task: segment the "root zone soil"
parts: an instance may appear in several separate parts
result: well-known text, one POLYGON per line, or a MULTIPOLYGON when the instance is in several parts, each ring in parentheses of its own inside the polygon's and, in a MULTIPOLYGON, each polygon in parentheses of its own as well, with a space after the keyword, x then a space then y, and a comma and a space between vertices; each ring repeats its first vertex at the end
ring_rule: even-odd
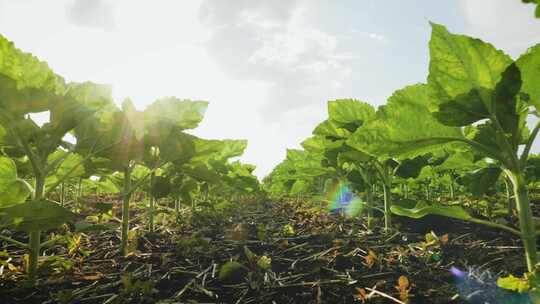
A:
POLYGON ((520 274, 526 270, 522 258, 522 249, 519 240, 503 232, 446 218, 427 217, 420 221, 396 218, 398 231, 386 232, 380 229, 368 231, 361 219, 347 219, 309 210, 291 202, 278 202, 268 205, 244 203, 228 213, 185 214, 180 223, 160 230, 152 234, 144 233, 144 222, 134 222, 131 254, 123 258, 118 251, 119 240, 116 230, 83 236, 78 247, 58 246, 45 250, 45 255, 59 257, 58 261, 42 269, 42 274, 34 287, 24 281, 22 252, 9 247, 11 270, 4 263, 0 285, 0 303, 468 303, 477 299, 497 300, 493 285, 478 286, 456 278, 450 270, 454 267, 488 280, 511 273, 520 274), (231 279, 220 279, 220 269, 226 262, 236 261, 244 266, 245 271, 231 279), (256 266, 246 255, 246 248, 258 258, 264 256, 271 259, 271 269, 265 270, 256 266))

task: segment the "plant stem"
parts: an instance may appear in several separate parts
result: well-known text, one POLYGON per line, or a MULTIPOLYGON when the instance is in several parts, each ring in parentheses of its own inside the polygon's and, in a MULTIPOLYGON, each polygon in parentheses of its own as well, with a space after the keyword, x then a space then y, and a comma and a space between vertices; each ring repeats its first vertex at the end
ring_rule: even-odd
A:
POLYGON ((525 256, 527 265, 529 272, 535 272, 535 266, 538 261, 536 243, 536 233, 529 199, 525 180, 521 172, 511 172, 509 176, 513 185, 513 188, 519 220, 519 224, 521 233, 521 237, 525 251, 525 256))
POLYGON ((60 203, 62 207, 64 207, 65 199, 65 183, 63 182, 61 183, 60 198, 60 203))
POLYGON ((127 251, 129 226, 129 205, 132 191, 131 191, 131 166, 127 165, 124 170, 124 181, 122 213, 121 243, 120 250, 123 255, 127 255, 127 251))
POLYGON ((370 172, 368 172, 367 175, 366 195, 367 221, 367 228, 371 230, 371 224, 373 217, 373 203, 372 182, 372 177, 370 172))
MULTIPOLYGON (((37 270, 40 251, 40 245, 41 243, 40 238, 41 230, 31 231, 29 234, 28 247, 30 248, 28 270, 29 279, 33 280, 35 278, 37 270)), ((39 204, 41 199, 43 199, 44 190, 45 186, 45 177, 41 174, 37 173, 35 177, 35 183, 36 183, 33 200, 32 204, 39 204)))
POLYGON ((76 208, 80 210, 81 208, 81 202, 80 204, 82 193, 82 177, 80 177, 78 183, 77 191, 76 196, 76 208))
POLYGON ((150 176, 150 181, 149 200, 149 230, 150 232, 154 232, 154 220, 155 200, 153 191, 153 187, 155 178, 155 172, 152 172, 150 176))
POLYGON ((454 188, 454 179, 452 173, 450 175, 450 182, 449 186, 450 194, 450 199, 452 199, 452 201, 455 197, 454 188))
POLYGON ((0 240, 11 243, 19 247, 29 249, 29 245, 18 241, 13 239, 6 236, 0 235, 0 240))
POLYGON ((179 217, 180 202, 178 198, 177 197, 174 201, 175 214, 177 221, 179 217))
POLYGON ((509 183, 507 178, 502 179, 504 180, 505 189, 507 201, 508 215, 510 217, 512 217, 514 208, 512 198, 511 196, 509 183))
POLYGON ((404 198, 407 199, 408 199, 408 185, 406 184, 404 184, 404 198))
POLYGON ((383 183, 384 206, 385 222, 385 230, 387 231, 391 229, 392 223, 391 213, 390 209, 391 205, 391 198, 390 187, 383 183))

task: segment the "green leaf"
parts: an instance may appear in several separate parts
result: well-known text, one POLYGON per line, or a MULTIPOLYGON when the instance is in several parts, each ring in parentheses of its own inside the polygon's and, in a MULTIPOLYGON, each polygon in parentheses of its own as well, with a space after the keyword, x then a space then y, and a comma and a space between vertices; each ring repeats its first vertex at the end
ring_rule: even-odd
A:
POLYGON ((190 159, 190 163, 206 163, 212 160, 222 160, 224 161, 230 158, 240 156, 243 154, 247 146, 247 140, 232 140, 228 139, 224 140, 210 140, 194 137, 193 141, 195 145, 195 153, 196 153, 192 159, 190 159))
POLYGON ((397 169, 395 174, 400 177, 405 178, 417 178, 420 174, 423 168, 429 164, 429 158, 423 155, 422 156, 418 156, 412 159, 405 159, 401 161, 397 169))
POLYGON ((219 175, 214 171, 204 165, 197 165, 199 166, 191 167, 185 167, 183 171, 187 175, 197 180, 205 182, 215 183, 219 181, 220 179, 219 175))
POLYGON ((499 277, 497 280, 497 285, 501 288, 514 291, 521 293, 523 293, 529 291, 530 287, 529 281, 527 279, 523 278, 517 278, 510 274, 509 276, 505 277, 499 277))
POLYGON ((161 176, 155 176, 153 181, 152 190, 152 195, 157 199, 165 197, 171 192, 171 185, 169 179, 165 177, 161 176))
POLYGON ((159 99, 152 103, 144 112, 144 121, 146 125, 150 126, 158 122, 164 124, 183 130, 196 128, 203 119, 209 102, 203 101, 195 101, 183 100, 173 97, 168 97, 159 99))
POLYGON ((19 116, 23 114, 40 112, 48 110, 51 99, 59 97, 65 91, 63 79, 54 73, 45 62, 40 61, 35 57, 16 48, 13 43, 0 35, 0 108, 4 114, 11 114, 15 116, 19 116))
POLYGON ((325 121, 321 123, 314 129, 313 134, 316 135, 323 136, 329 139, 333 139, 346 138, 350 136, 351 132, 348 130, 341 126, 337 123, 330 120, 325 120, 325 121))
POLYGON ((438 204, 434 204, 430 205, 424 202, 418 202, 414 208, 407 208, 410 206, 400 207, 399 202, 391 206, 391 212, 397 215, 402 216, 418 219, 428 215, 436 215, 454 218, 464 220, 469 220, 471 217, 462 207, 458 206, 446 206, 438 204))
POLYGON ((219 281, 225 284, 237 284, 242 282, 245 280, 248 273, 248 268, 245 266, 237 262, 227 262, 220 268, 219 275, 219 281))
MULTIPOLYGON (((450 114, 450 102, 457 108, 451 113, 469 114, 463 117, 464 121, 460 125, 465 125, 471 123, 472 118, 486 117, 489 113, 495 113, 494 101, 491 97, 491 93, 502 78, 502 74, 512 62, 512 59, 501 51, 496 49, 490 44, 467 36, 451 34, 444 26, 432 23, 432 38, 429 43, 430 53, 430 60, 428 82, 431 96, 435 104, 443 107, 445 113, 450 114)), ((438 115, 437 118, 450 118, 444 115, 438 115)), ((457 120, 450 125, 457 125, 457 120)))
POLYGON ((71 211, 55 203, 46 200, 42 200, 17 205, 6 208, 0 209, 0 220, 2 224, 11 226, 16 229, 27 232, 47 230, 56 228, 65 223, 73 220, 75 216, 71 211))
POLYGON ((526 50, 528 51, 522 55, 517 59, 516 63, 519 68, 521 72, 522 84, 521 91, 527 94, 530 100, 530 103, 540 112, 540 86, 537 85, 540 79, 540 43, 526 50))
POLYGON ((50 154, 47 162, 48 164, 58 161, 62 158, 64 159, 57 166, 52 168, 53 171, 58 178, 62 177, 69 173, 72 169, 76 167, 76 169, 70 174, 70 178, 80 177, 85 175, 85 167, 80 163, 84 158, 80 155, 60 150, 56 150, 53 154, 50 154))
POLYGON ((23 181, 18 179, 17 173, 17 169, 14 161, 8 157, 4 157, 0 156, 0 208, 2 208, 17 204, 23 203, 26 199, 31 193, 27 186, 25 185, 23 181))
POLYGON ((446 126, 437 121, 432 115, 428 107, 430 101, 426 84, 416 84, 397 91, 389 98, 387 105, 379 107, 376 118, 357 130, 347 141, 347 145, 361 151, 383 158, 391 158, 395 157, 406 158, 413 158, 417 156, 446 148, 455 145, 456 141, 463 138, 459 128, 446 126))
POLYGON ((77 139, 76 151, 84 155, 98 151, 94 156, 105 158, 109 160, 109 164, 112 170, 122 170, 132 160, 140 160, 143 155, 144 147, 140 140, 137 140, 136 131, 125 113, 121 111, 113 105, 111 105, 95 113, 89 118, 75 128, 75 135, 77 139))
POLYGON ((94 232, 111 231, 116 229, 118 225, 112 224, 114 223, 100 224, 93 224, 86 221, 80 221, 76 223, 75 224, 75 233, 90 233, 94 232))
POLYGON ((338 123, 343 127, 348 130, 352 132, 357 128, 361 126, 364 122, 374 117, 375 113, 375 109, 370 104, 351 99, 343 99, 341 100, 329 101, 328 106, 329 120, 338 123), (352 130, 349 128, 353 127, 352 130))
POLYGON ((463 182, 472 194, 476 197, 480 197, 487 193, 492 188, 493 188, 502 172, 502 170, 498 167, 489 167, 476 170, 462 177, 463 182))
POLYGON ((438 171, 445 171, 450 170, 463 171, 470 170, 479 167, 475 163, 475 154, 469 151, 454 151, 449 157, 445 159, 443 163, 436 167, 438 171))

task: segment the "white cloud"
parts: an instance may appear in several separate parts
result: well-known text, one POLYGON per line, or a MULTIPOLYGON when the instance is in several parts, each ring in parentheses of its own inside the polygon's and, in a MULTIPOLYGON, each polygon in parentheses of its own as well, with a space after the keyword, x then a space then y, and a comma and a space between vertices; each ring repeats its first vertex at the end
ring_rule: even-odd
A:
POLYGON ((521 1, 505 0, 461 0, 460 3, 462 9, 467 23, 467 31, 470 35, 479 37, 494 44, 498 48, 502 48, 515 58, 529 47, 540 42, 540 20, 534 17, 534 5, 524 5, 521 1))
POLYGON ((349 54, 340 54, 339 49, 339 38, 327 32, 308 21, 309 2, 301 1, 289 1, 280 6, 274 1, 259 1, 256 5, 248 1, 231 1, 226 9, 220 1, 207 0, 202 4, 201 19, 214 32, 206 44, 209 52, 229 75, 241 79, 256 79, 273 85, 266 102, 260 107, 266 121, 282 120, 283 113, 319 102, 335 94, 342 81, 351 74, 346 62, 352 58, 349 54))
POLYGON ((115 21, 113 13, 113 6, 110 4, 102 0, 74 0, 66 9, 68 19, 76 25, 94 28, 111 29, 115 27, 115 21))

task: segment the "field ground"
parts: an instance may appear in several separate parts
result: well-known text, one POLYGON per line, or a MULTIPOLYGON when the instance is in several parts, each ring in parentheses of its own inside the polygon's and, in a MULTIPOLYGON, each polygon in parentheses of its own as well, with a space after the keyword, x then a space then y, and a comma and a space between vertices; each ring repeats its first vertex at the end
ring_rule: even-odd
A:
MULTIPOLYGON (((445 218, 427 217, 419 221, 395 217, 401 232, 385 232, 378 229, 368 234, 362 221, 336 217, 303 208, 293 201, 266 205, 245 203, 227 212, 201 211, 195 214, 185 213, 177 230, 159 230, 155 234, 139 233, 132 237, 134 253, 124 258, 118 252, 119 239, 115 231, 100 232, 80 241, 79 245, 68 252, 63 245, 46 250, 46 254, 69 258, 75 262, 68 270, 58 271, 58 263, 46 270, 50 274, 41 278, 36 287, 24 287, 24 274, 5 275, 0 283, 1 303, 267 303, 363 303, 362 296, 367 303, 398 303, 387 296, 397 299, 405 297, 411 303, 466 303, 461 299, 457 299, 458 286, 449 269, 453 266, 465 270, 472 266, 481 274, 488 270, 494 274, 521 273, 525 271, 520 242, 506 233, 445 218), (246 266, 245 271, 219 279, 220 266, 231 260, 236 260, 246 266), (271 259, 271 270, 265 272, 246 257, 245 246, 259 257, 264 255, 271 259), (400 290, 398 282, 401 275, 408 279, 409 286, 400 290), (425 234, 432 231, 437 238, 426 238, 425 234)), ((464 294, 486 296, 487 285, 480 292, 469 286, 460 285, 464 294)), ((10 248, 13 266, 21 264, 21 252, 10 248)), ((142 231, 143 222, 134 220, 135 231, 142 231)))

